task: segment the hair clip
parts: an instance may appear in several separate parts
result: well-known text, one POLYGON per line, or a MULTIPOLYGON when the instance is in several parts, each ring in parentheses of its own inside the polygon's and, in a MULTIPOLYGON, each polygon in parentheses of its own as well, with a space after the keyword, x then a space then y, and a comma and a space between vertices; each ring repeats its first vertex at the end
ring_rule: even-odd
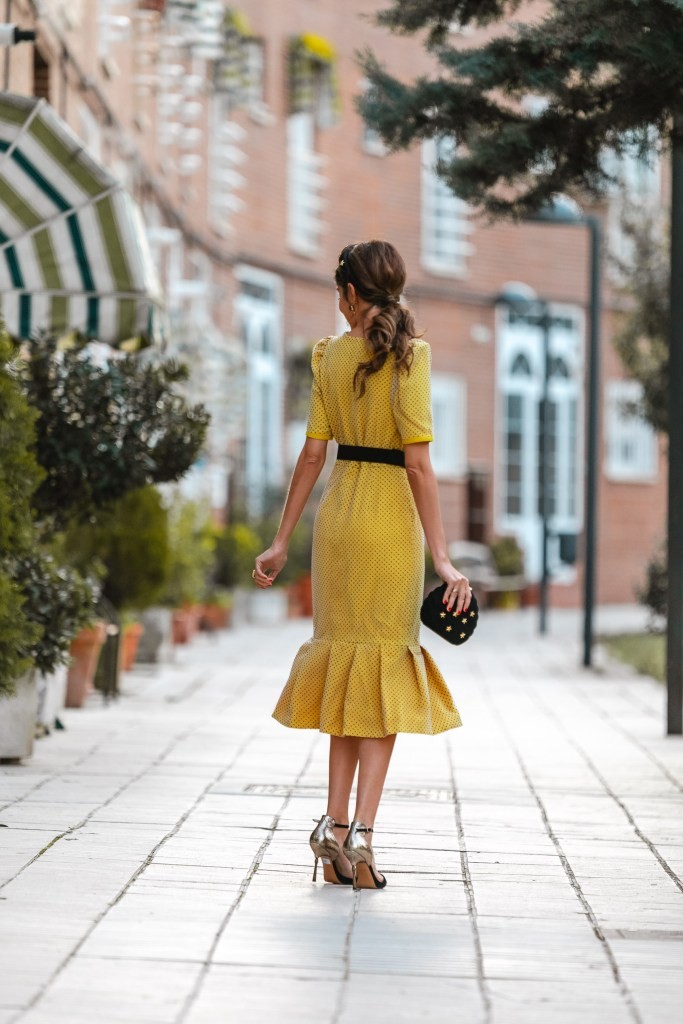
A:
POLYGON ((343 266, 344 264, 344 260, 342 257, 339 262, 339 266, 343 266))

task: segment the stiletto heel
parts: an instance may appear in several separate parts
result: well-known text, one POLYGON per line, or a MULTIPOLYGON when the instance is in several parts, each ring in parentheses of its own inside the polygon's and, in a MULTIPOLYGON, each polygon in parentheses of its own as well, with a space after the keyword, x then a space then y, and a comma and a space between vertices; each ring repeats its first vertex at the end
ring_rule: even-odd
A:
POLYGON ((373 832, 373 828, 365 826, 362 822, 354 820, 351 824, 349 831, 343 845, 343 850, 352 866, 352 882, 354 889, 365 888, 383 889, 388 882, 385 876, 379 877, 376 873, 373 866, 373 852, 372 848, 365 838, 365 834, 373 832))
POLYGON ((336 863, 342 851, 341 847, 333 832, 333 828, 349 828, 348 824, 337 823, 328 815, 323 815, 311 835, 309 841, 315 860, 313 875, 312 881, 316 881, 318 860, 322 859, 324 880, 334 884, 351 885, 353 880, 341 872, 336 863))

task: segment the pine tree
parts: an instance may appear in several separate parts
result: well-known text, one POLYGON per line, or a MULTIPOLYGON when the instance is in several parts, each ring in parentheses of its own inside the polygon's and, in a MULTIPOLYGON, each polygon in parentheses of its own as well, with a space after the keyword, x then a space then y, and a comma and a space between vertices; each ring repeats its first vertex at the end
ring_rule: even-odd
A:
POLYGON ((357 102, 363 116, 391 149, 407 148, 416 140, 442 135, 454 136, 460 145, 452 161, 441 165, 441 173, 457 195, 494 216, 520 216, 533 211, 560 192, 577 191, 584 196, 597 196, 612 182, 603 161, 606 147, 620 153, 636 144, 645 148, 655 132, 665 143, 683 103, 683 0, 551 0, 545 15, 529 23, 510 23, 505 31, 479 46, 454 45, 449 39, 449 24, 486 25, 528 5, 500 0, 395 0, 376 20, 399 33, 426 30, 426 46, 437 62, 438 74, 406 84, 388 73, 368 50, 360 58, 371 87, 357 102), (528 104, 531 97, 542 99, 542 104, 528 104))
POLYGON ((669 379, 668 620, 667 639, 667 732, 683 733, 683 365, 683 296, 679 284, 683 272, 683 0, 548 0, 544 13, 530 12, 528 23, 508 21, 479 46, 456 47, 451 43, 450 27, 498 23, 526 6, 519 0, 394 0, 376 19, 397 33, 426 32, 425 44, 436 60, 437 74, 406 84, 387 72, 369 50, 358 57, 371 87, 357 102, 362 115, 391 149, 406 148, 419 139, 447 136, 456 140, 455 155, 436 169, 457 195, 492 217, 522 218, 565 192, 596 198, 612 183, 603 158, 607 148, 620 155, 636 146, 644 153, 654 136, 662 149, 670 148, 672 168, 671 247, 670 288, 669 379))

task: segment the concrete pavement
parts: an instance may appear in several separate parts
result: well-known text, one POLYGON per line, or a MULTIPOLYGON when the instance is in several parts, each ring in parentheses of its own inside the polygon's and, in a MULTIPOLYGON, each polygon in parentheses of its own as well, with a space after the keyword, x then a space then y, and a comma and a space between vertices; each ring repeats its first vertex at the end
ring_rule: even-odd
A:
POLYGON ((247 627, 179 649, 174 665, 126 676, 120 700, 106 708, 95 695, 84 709, 65 712, 66 730, 38 741, 32 761, 0 770, 0 1024, 230 1024, 247 1020, 326 1024, 462 1021, 466 1024, 671 1024, 680 1020, 683 984, 683 740, 663 737, 663 688, 612 664, 593 674, 579 671, 576 616, 554 615, 550 639, 537 639, 533 613, 485 615, 471 643, 455 650, 428 634, 422 638, 449 680, 465 726, 439 737, 399 736, 377 827, 378 862, 390 881, 385 891, 357 893, 311 881, 312 857, 306 841, 313 822, 324 810, 327 739, 315 732, 285 730, 269 717, 296 649, 312 632, 307 620, 266 628, 247 627))

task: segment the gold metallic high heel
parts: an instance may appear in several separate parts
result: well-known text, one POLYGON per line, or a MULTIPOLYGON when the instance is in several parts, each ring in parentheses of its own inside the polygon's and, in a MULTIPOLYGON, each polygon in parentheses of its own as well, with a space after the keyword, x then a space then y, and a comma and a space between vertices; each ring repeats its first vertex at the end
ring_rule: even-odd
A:
POLYGON ((311 848, 315 856, 315 861, 312 881, 316 881, 317 874, 318 860, 322 858, 324 880, 334 884, 351 885, 353 880, 338 869, 336 862, 342 851, 341 847, 333 832, 333 828, 349 828, 348 824, 336 823, 334 819, 328 815, 323 815, 311 835, 309 840, 311 848))
POLYGON ((383 889, 387 883, 386 877, 377 875, 373 866, 373 851, 371 846, 364 837, 366 833, 372 833, 374 828, 365 826, 362 822, 355 820, 351 823, 349 831, 343 845, 343 850, 352 866, 352 881, 354 889, 365 888, 383 889))

